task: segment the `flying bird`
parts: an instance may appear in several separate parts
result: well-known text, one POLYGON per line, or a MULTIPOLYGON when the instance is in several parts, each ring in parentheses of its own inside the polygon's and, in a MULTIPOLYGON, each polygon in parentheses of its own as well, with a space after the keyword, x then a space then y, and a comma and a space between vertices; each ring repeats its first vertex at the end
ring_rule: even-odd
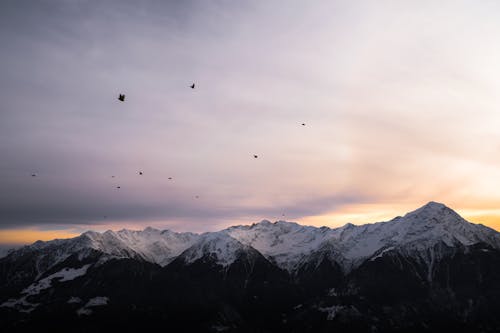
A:
POLYGON ((303 123, 300 125, 304 126, 307 124, 303 123))
POLYGON ((143 175, 143 172, 141 171, 139 171, 139 175, 143 175))
POLYGON ((172 180, 172 177, 168 177, 169 180, 172 180))
POLYGON ((34 177, 38 176, 34 173, 30 176, 34 177))
POLYGON ((191 89, 195 89, 195 83, 193 83, 190 87, 191 89))
POLYGON ((118 100, 121 100, 119 101, 124 102, 125 98, 125 94, 119 94, 118 100))
POLYGON ((258 155, 253 155, 254 158, 258 158, 258 155))
POLYGON ((197 199, 200 197, 197 195, 194 197, 197 199))
POLYGON ((119 189, 122 187, 120 186, 115 187, 118 189, 119 189))

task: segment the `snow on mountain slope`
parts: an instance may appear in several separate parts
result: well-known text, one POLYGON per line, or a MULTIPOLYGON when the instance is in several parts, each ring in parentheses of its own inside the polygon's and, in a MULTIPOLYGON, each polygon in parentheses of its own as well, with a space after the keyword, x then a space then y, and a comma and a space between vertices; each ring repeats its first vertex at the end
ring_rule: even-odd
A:
POLYGON ((334 231, 326 227, 319 228, 308 226, 304 226, 291 222, 279 221, 274 223, 264 220, 262 222, 248 226, 236 226, 223 230, 229 235, 244 244, 251 246, 256 249, 267 258, 275 263, 280 267, 288 270, 292 270, 308 255, 317 249, 323 242, 332 237, 334 231))
POLYGON ((164 266, 171 262, 177 256, 192 245, 200 236, 192 233, 178 233, 167 230, 162 231, 148 227, 142 231, 135 231, 123 229, 117 232, 111 231, 107 231, 103 233, 89 232, 85 233, 92 241, 92 248, 117 257, 132 257, 136 255, 148 261, 164 266))
POLYGON ((199 235, 191 233, 178 233, 167 230, 162 231, 147 227, 144 231, 121 230, 116 232, 110 230, 103 233, 88 231, 77 237, 69 239, 58 239, 45 242, 39 241, 12 252, 4 259, 9 260, 15 260, 25 255, 34 256, 36 270, 39 276, 52 267, 62 262, 75 253, 81 260, 96 252, 101 253, 104 259, 115 258, 140 258, 164 266, 169 263, 198 239, 199 235))
POLYGON ((485 226, 469 223, 452 210, 442 204, 431 202, 420 208, 390 221, 357 226, 349 224, 336 228, 304 226, 291 222, 280 221, 273 223, 265 220, 251 225, 231 227, 218 232, 211 232, 200 235, 191 233, 177 233, 167 230, 162 231, 151 228, 147 228, 142 231, 121 230, 101 233, 90 231, 72 239, 58 240, 43 242, 39 241, 11 253, 5 259, 13 260, 17 257, 27 254, 37 254, 36 269, 40 274, 75 253, 82 259, 94 251, 98 251, 107 257, 128 258, 139 258, 164 266, 180 255, 188 263, 193 262, 205 255, 213 256, 222 266, 232 264, 240 252, 256 250, 269 260, 285 270, 294 271, 307 261, 329 258, 348 270, 371 258, 375 259, 389 254, 395 251, 404 255, 415 256, 432 263, 435 259, 428 250, 441 243, 451 248, 483 243, 500 250, 500 233, 485 226))
POLYGON ((269 259, 273 260, 282 268, 292 271, 312 256, 322 251, 328 251, 331 257, 348 270, 375 255, 380 256, 390 250, 398 250, 410 254, 418 254, 441 242, 451 247, 459 245, 470 245, 482 242, 500 250, 500 234, 494 230, 484 226, 467 222, 451 209, 442 204, 431 202, 410 213, 387 222, 381 222, 356 226, 352 224, 347 224, 342 227, 333 229, 325 227, 318 228, 299 225, 295 223, 281 221, 274 223, 266 221, 248 226, 242 226, 230 227, 224 231, 242 243, 252 246, 269 259))
POLYGON ((185 251, 180 256, 184 262, 190 264, 204 257, 211 257, 219 264, 223 266, 229 266, 235 261, 242 252, 247 251, 255 250, 248 246, 243 244, 224 232, 204 233, 196 243, 185 251))
POLYGON ((414 251, 426 250, 440 242, 450 247, 460 245, 468 246, 476 243, 483 242, 495 248, 500 248, 500 234, 494 230, 484 226, 470 223, 463 219, 454 211, 442 204, 431 202, 422 207, 401 217, 396 218, 390 221, 356 226, 351 225, 343 227, 341 232, 331 240, 335 242, 344 256, 349 260, 355 261, 372 256, 378 251, 391 247, 398 249, 402 249, 414 251))
POLYGON ((65 268, 40 280, 26 288, 21 293, 32 295, 39 294, 41 290, 47 289, 51 287, 52 280, 57 279, 61 282, 73 280, 74 279, 85 274, 91 265, 87 264, 78 269, 70 268, 65 268))
POLYGON ((29 302, 27 299, 29 296, 38 295, 42 290, 48 289, 52 287, 52 282, 55 278, 60 282, 70 281, 76 278, 86 274, 87 270, 92 265, 88 264, 76 269, 72 268, 65 268, 53 274, 35 282, 21 291, 21 297, 17 299, 13 298, 10 299, 1 304, 0 303, 0 307, 6 307, 15 308, 21 311, 26 312, 30 312, 36 308, 38 304, 29 302))

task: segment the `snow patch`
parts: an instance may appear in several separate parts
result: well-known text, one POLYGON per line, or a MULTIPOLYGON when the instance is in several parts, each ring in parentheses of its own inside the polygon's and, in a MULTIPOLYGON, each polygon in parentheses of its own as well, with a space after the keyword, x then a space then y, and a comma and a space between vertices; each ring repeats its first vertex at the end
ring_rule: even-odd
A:
POLYGON ((329 288, 328 295, 329 296, 331 297, 338 296, 338 294, 336 290, 336 288, 331 288, 330 290, 329 288))
POLYGON ((21 292, 22 294, 33 295, 39 294, 43 290, 50 288, 52 283, 52 280, 58 278, 60 282, 70 281, 80 276, 85 275, 88 269, 92 265, 88 264, 77 269, 71 268, 66 268, 34 283, 26 288, 21 292))
POLYGON ((27 301, 27 295, 24 296, 18 299, 10 299, 0 305, 0 307, 4 307, 13 308, 19 311, 20 312, 29 313, 33 311, 39 304, 33 303, 27 301))
POLYGON ((91 298, 84 306, 76 311, 76 312, 79 316, 86 315, 91 315, 92 313, 92 309, 88 309, 94 307, 107 305, 109 301, 109 298, 104 296, 99 296, 97 297, 91 298))
POLYGON ((69 304, 80 303, 82 302, 81 298, 77 297, 70 297, 70 299, 66 302, 69 304))
POLYGON ((379 258, 381 258, 384 254, 385 253, 394 249, 394 247, 391 247, 387 248, 378 253, 377 255, 371 258, 370 257, 370 261, 374 261, 379 258))
POLYGON ((8 307, 16 309, 21 312, 26 312, 28 313, 34 310, 39 304, 30 302, 26 299, 30 296, 37 295, 43 290, 50 288, 52 285, 52 280, 58 278, 60 282, 70 281, 87 273, 87 269, 92 265, 88 264, 76 269, 70 268, 65 268, 51 275, 32 284, 26 288, 21 292, 21 297, 17 299, 11 299, 1 304, 0 303, 0 307, 8 307))
POLYGON ((321 312, 326 312, 327 314, 327 320, 333 320, 339 313, 341 311, 347 308, 346 306, 338 305, 332 305, 334 306, 326 307, 320 307, 317 309, 321 312))

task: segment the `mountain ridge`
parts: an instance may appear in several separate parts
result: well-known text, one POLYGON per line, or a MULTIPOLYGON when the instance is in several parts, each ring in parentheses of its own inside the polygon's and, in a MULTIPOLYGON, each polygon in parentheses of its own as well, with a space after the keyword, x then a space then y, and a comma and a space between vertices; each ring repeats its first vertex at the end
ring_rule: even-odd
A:
POLYGON ((0 324, 14 331, 31 331, 43 326, 48 331, 58 331, 61 319, 66 325, 83 324, 81 332, 117 330, 105 323, 120 323, 123 331, 166 325, 176 331, 243 332, 265 331, 295 332, 373 332, 375 326, 379 331, 402 332, 440 332, 445 327, 457 332, 466 323, 465 331, 499 331, 500 321, 496 320, 500 306, 500 233, 484 226, 468 222, 444 205, 432 202, 391 221, 356 226, 349 224, 336 228, 304 226, 293 222, 280 221, 234 226, 215 232, 197 234, 147 228, 141 231, 126 230, 99 232, 88 231, 72 239, 37 242, 13 252, 0 260, 0 324))
MULTIPOLYGON (((249 225, 232 226, 218 231, 199 234, 187 232, 174 232, 167 229, 160 230, 149 227, 139 231, 124 229, 117 231, 108 230, 102 233, 91 231, 85 232, 75 238, 54 240, 45 242, 39 241, 11 252, 8 256, 29 251, 42 251, 53 247, 58 248, 58 256, 54 258, 54 265, 76 252, 85 257, 85 251, 90 249, 102 252, 106 256, 117 258, 138 258, 162 266, 167 265, 199 242, 204 241, 208 238, 223 240, 229 237, 241 244, 255 249, 280 268, 290 271, 297 270, 307 257, 323 249, 329 248, 329 256, 337 258, 338 263, 347 271, 375 255, 381 256, 381 250, 405 248, 410 251, 424 250, 442 241, 448 246, 467 245, 483 242, 495 248, 500 248, 500 233, 483 225, 468 222, 454 211, 443 204, 431 201, 423 206, 402 216, 389 221, 355 225, 349 223, 336 228, 308 226, 281 220, 273 223, 267 220, 249 225)), ((218 255, 219 262, 224 265, 234 261, 234 253, 227 251, 218 255)), ((233 246, 234 250, 239 246, 233 246)))

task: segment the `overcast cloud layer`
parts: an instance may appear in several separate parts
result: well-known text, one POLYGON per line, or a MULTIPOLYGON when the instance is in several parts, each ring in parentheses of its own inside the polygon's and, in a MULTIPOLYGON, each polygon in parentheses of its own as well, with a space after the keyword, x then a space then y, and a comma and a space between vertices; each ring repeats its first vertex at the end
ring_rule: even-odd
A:
POLYGON ((492 209, 500 200, 500 130, 500 43, 500 4, 494 1, 117 1, 1 1, 0 6, 0 229, 31 227, 44 229, 134 225, 140 228, 151 225, 198 231, 211 230, 236 222, 282 218, 299 220, 340 210, 348 204, 407 204, 415 207, 434 199, 462 209, 492 209), (116 100, 119 93, 127 94, 125 104, 116 100), (188 88, 193 81, 197 89, 188 88))

